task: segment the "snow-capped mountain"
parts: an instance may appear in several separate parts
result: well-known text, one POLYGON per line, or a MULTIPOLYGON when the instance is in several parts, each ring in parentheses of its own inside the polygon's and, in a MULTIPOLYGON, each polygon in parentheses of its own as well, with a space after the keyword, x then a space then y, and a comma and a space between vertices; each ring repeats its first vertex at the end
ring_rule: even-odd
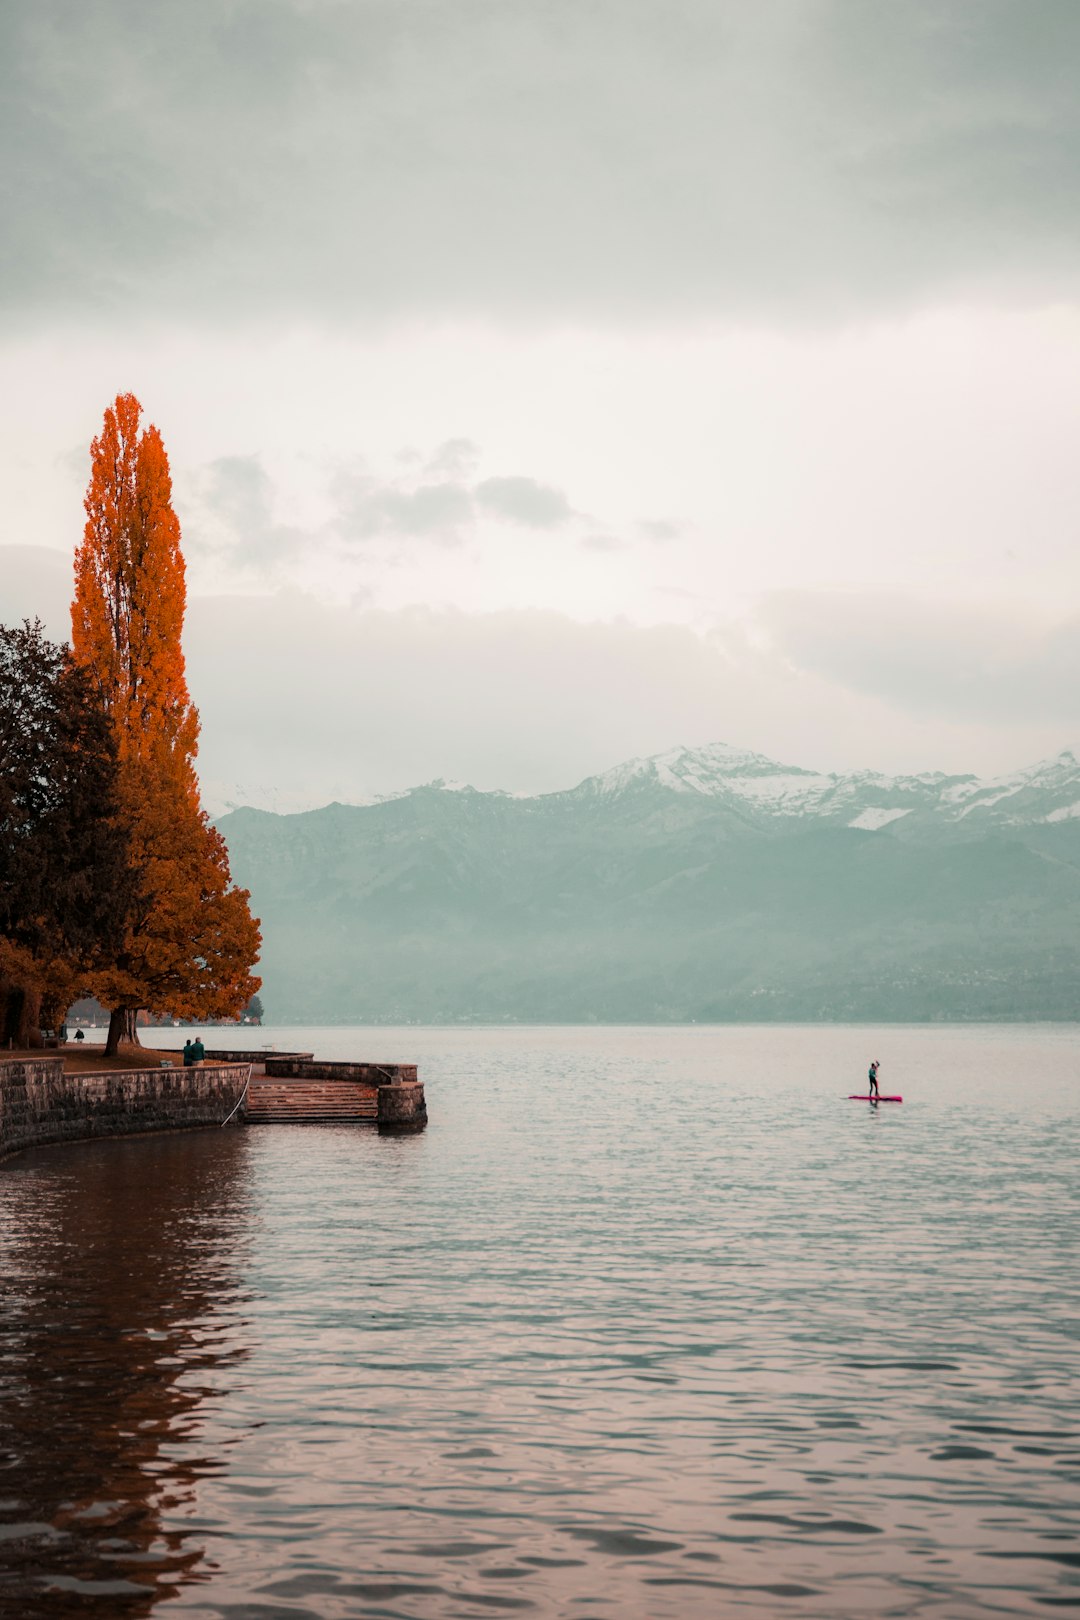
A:
POLYGON ((1076 1018, 1080 1012, 1080 764, 1070 753, 992 781, 967 776, 820 773, 719 744, 630 762, 562 792, 524 798, 440 781, 366 806, 338 803, 297 816, 242 810, 222 819, 233 870, 263 920, 265 999, 282 1019, 561 1020, 1076 1018))
MULTIPOLYGON (((331 796, 336 803, 362 808, 393 802, 418 792, 520 801, 545 806, 583 802, 596 806, 648 795, 706 801, 749 827, 778 830, 809 821, 873 832, 889 827, 898 835, 1053 824, 1080 818, 1080 762, 1070 751, 997 779, 932 772, 894 777, 875 772, 827 773, 775 761, 761 754, 720 743, 694 748, 678 747, 650 757, 630 760, 561 792, 533 796, 497 790, 480 792, 461 782, 440 779, 402 793, 365 797, 352 793, 344 781, 331 796)), ((327 801, 303 789, 206 782, 203 799, 212 814, 221 815, 243 806, 285 815, 314 811, 327 801)))
POLYGON ((1048 824, 1080 816, 1080 763, 1070 751, 999 779, 981 780, 975 776, 934 773, 892 777, 873 772, 821 773, 799 766, 781 764, 759 754, 718 743, 694 749, 680 747, 652 757, 629 761, 582 783, 574 793, 603 799, 650 789, 725 801, 754 822, 810 817, 862 830, 879 830, 908 817, 925 823, 928 817, 941 824, 971 821, 972 826, 1048 824))

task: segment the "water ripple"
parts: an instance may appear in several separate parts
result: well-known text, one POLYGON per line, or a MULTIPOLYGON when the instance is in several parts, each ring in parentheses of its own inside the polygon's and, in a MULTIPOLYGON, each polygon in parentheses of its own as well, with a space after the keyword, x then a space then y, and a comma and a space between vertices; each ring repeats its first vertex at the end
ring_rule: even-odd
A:
POLYGON ((451 1620, 502 1612, 671 1619, 741 1612, 829 1617, 899 1614, 946 1620, 1080 1607, 1080 1467, 1077 1040, 1073 1029, 934 1029, 874 1032, 907 1101, 888 1113, 846 1101, 849 1077, 865 1067, 866 1032, 838 1029, 309 1032, 305 1043, 330 1054, 421 1060, 434 1116, 425 1137, 395 1141, 343 1127, 250 1129, 27 1153, 0 1168, 0 1616, 21 1620, 80 1614, 122 1620, 162 1611, 196 1620, 451 1620))

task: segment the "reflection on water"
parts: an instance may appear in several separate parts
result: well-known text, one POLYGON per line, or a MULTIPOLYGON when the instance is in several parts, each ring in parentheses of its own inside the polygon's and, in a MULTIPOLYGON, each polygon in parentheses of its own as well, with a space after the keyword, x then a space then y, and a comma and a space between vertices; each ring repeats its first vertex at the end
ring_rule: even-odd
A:
POLYGON ((198 1481, 228 1464, 222 1435, 207 1450, 203 1429, 217 1395, 232 1385, 234 1364, 243 1356, 238 1277, 244 1263, 248 1173, 247 1134, 229 1131, 208 1135, 179 1135, 27 1153, 0 1172, 0 1615, 99 1613, 132 1616, 150 1614, 157 1597, 182 1581, 205 1578, 199 1541, 185 1533, 184 1521, 195 1509, 198 1481))
POLYGON ((1080 1610, 1080 1453, 1077 1044, 1075 1030, 917 1030, 863 1030, 317 1031, 305 1043, 328 1055, 420 1059, 433 1119, 424 1137, 388 1140, 361 1129, 267 1127, 39 1152, 1 1166, 0 1536, 1 1612, 300 1620, 446 1620, 508 1612, 670 1619, 727 1614, 964 1617, 1080 1610), (845 1099, 872 1055, 905 1104, 875 1111, 845 1099), (52 1591, 37 1612, 23 1601, 43 1573, 52 1591))

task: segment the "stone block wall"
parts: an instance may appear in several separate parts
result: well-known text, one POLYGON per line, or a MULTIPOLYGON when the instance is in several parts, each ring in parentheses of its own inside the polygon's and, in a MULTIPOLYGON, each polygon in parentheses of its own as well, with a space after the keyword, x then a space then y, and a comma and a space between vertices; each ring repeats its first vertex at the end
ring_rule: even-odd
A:
MULTIPOLYGON (((62 1057, 0 1061, 0 1158, 30 1146, 108 1136, 221 1125, 240 1100, 250 1076, 250 1063, 206 1064, 197 1067, 73 1074, 64 1074, 62 1057)), ((242 1109, 233 1118, 239 1123, 242 1109)))
POLYGON ((278 1054, 271 1054, 263 1050, 223 1049, 206 1049, 206 1061, 216 1063, 250 1062, 252 1075, 262 1075, 265 1071, 265 1062, 271 1058, 283 1057, 287 1059, 310 1060, 313 1056, 313 1052, 301 1052, 278 1054))
POLYGON ((424 1130, 428 1121, 425 1093, 415 1064, 318 1061, 305 1060, 290 1053, 265 1058, 265 1074, 268 1079, 351 1082, 361 1086, 377 1088, 377 1119, 380 1132, 387 1134, 411 1134, 424 1130))
POLYGON ((345 1062, 322 1062, 306 1060, 290 1053, 277 1056, 266 1055, 265 1072, 268 1077, 288 1079, 354 1081, 367 1085, 383 1086, 391 1084, 417 1082, 417 1068, 416 1064, 345 1062))
POLYGON ((206 1060, 219 1063, 250 1062, 261 1064, 266 1061, 289 1060, 312 1060, 313 1052, 298 1052, 274 1053, 261 1049, 213 1049, 205 1048, 206 1060))
POLYGON ((425 1129, 428 1121, 424 1088, 420 1082, 414 1081, 406 1083, 395 1083, 380 1086, 378 1090, 377 1117, 380 1134, 400 1135, 417 1133, 425 1129))

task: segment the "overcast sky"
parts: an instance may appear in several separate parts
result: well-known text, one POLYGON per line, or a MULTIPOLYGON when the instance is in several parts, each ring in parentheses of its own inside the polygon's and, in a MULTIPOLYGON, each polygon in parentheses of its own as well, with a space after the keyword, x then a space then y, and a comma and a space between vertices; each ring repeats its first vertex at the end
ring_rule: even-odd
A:
POLYGON ((1075 0, 188 0, 38 0, 0 8, 0 300, 0 619, 38 610, 63 635, 91 438, 116 391, 135 390, 169 448, 189 570, 188 674, 203 717, 202 767, 210 802, 312 803, 389 792, 439 775, 524 792, 560 787, 631 755, 722 739, 814 767, 1004 771, 1080 742, 1080 7, 1075 0))

